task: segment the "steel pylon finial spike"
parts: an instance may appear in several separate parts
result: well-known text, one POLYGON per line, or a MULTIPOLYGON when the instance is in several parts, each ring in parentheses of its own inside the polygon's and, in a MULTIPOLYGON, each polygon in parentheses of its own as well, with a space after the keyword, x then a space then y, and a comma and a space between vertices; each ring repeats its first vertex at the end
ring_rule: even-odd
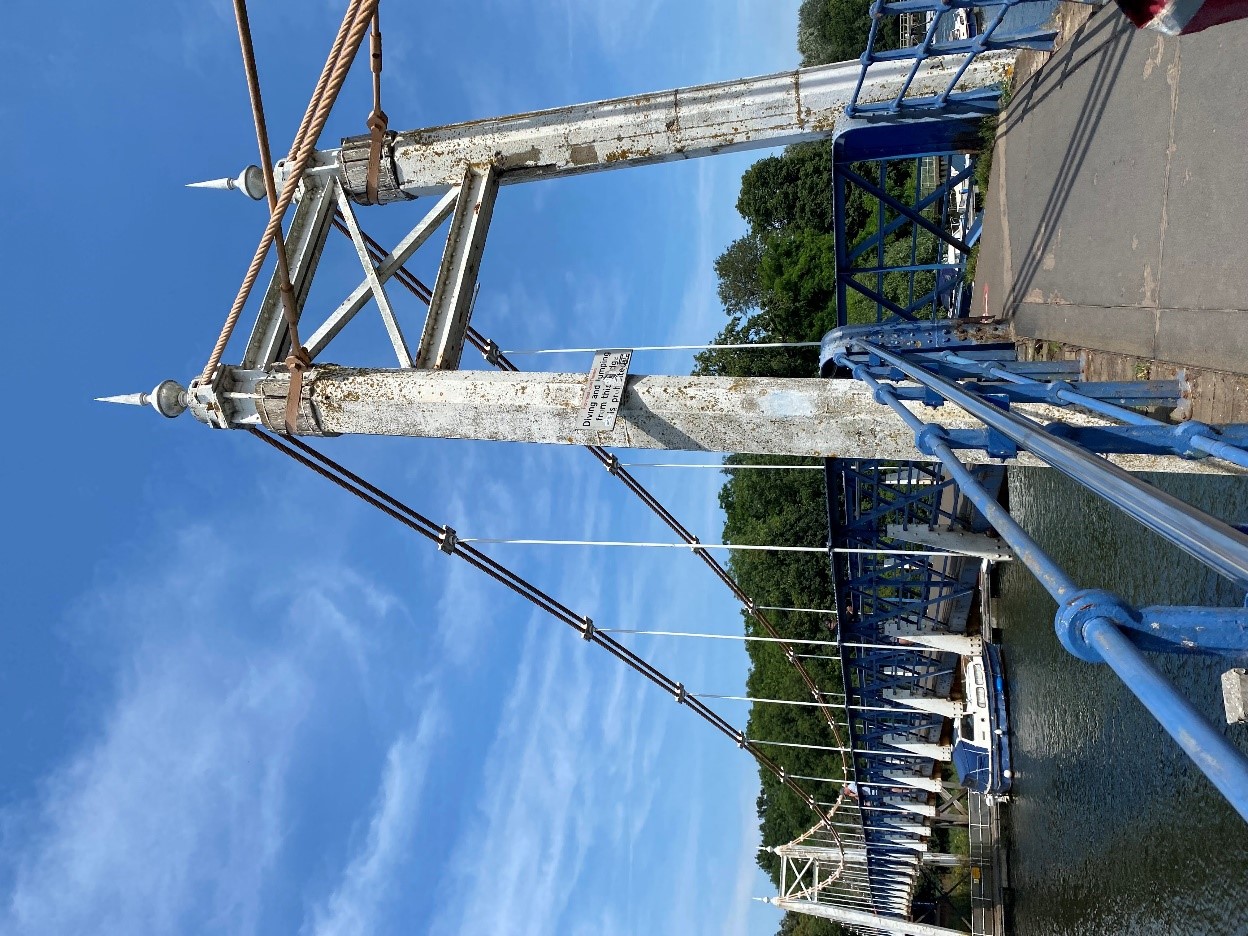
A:
POLYGON ((231 190, 236 187, 234 179, 229 178, 216 179, 187 183, 185 187, 191 187, 212 189, 231 190))
POLYGON ((224 178, 187 183, 185 187, 191 187, 222 190, 237 190, 251 198, 258 201, 266 198, 267 192, 262 170, 257 166, 249 165, 235 178, 224 178))
POLYGON ((149 394, 145 393, 130 393, 120 395, 108 396, 95 398, 95 402, 100 402, 129 405, 140 406, 147 405, 149 398, 149 394))
POLYGON ((186 390, 175 381, 167 380, 162 382, 149 393, 134 393, 95 398, 99 402, 138 406, 151 405, 158 413, 169 418, 176 417, 186 410, 188 403, 186 390))

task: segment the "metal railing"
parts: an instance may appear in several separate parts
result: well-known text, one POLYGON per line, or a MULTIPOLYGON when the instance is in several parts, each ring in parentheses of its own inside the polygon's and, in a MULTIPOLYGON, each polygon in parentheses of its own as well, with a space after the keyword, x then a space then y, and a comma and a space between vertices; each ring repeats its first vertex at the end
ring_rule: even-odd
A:
POLYGON ((952 106, 985 113, 995 112, 999 89, 994 87, 957 92, 955 87, 977 56, 987 51, 1011 49, 1051 49, 1057 32, 1051 27, 1029 27, 1008 33, 1001 29, 1009 10, 1040 0, 998 0, 994 2, 970 2, 964 0, 875 0, 870 9, 872 19, 867 46, 860 60, 863 66, 846 114, 852 116, 940 111, 952 106), (864 103, 859 99, 873 64, 910 60, 913 66, 894 97, 887 101, 864 103), (933 57, 961 56, 944 88, 935 94, 911 94, 922 65, 933 57), (901 48, 885 48, 894 42, 898 36, 901 48), (917 26, 921 15, 926 28, 917 26))
POLYGON ((894 158, 849 161, 838 152, 834 159, 833 176, 836 222, 838 324, 903 320, 910 321, 963 316, 970 300, 963 281, 968 257, 981 228, 973 178, 978 156, 944 148, 925 153, 894 158), (850 243, 851 233, 844 228, 851 214, 870 214, 867 231, 850 243))
POLYGON ((862 381, 914 431, 918 449, 938 460, 1059 605, 1054 624, 1065 649, 1085 661, 1107 663, 1235 808, 1248 821, 1248 758, 1224 738, 1142 655, 1141 649, 1238 655, 1248 652, 1248 609, 1158 606, 1137 609, 1107 591, 1080 588, 1034 541, 955 455, 955 448, 979 448, 1004 459, 1026 451, 1104 499, 1238 586, 1248 589, 1248 535, 1158 489, 1100 457, 1107 452, 1164 453, 1194 457, 1213 454, 1237 466, 1248 465, 1248 426, 1216 427, 1190 422, 1174 426, 1125 408, 1126 403, 1154 400, 1173 392, 1148 381, 1100 386, 1019 373, 995 351, 984 352, 972 345, 904 350, 914 346, 895 329, 839 329, 824 340, 824 376, 838 371, 862 381), (1043 424, 1009 409, 1011 402, 1022 400, 1077 406, 1126 423, 1076 430, 1064 424, 1043 424), (904 402, 918 399, 937 407, 948 401, 982 422, 984 430, 951 430, 918 417, 904 402))

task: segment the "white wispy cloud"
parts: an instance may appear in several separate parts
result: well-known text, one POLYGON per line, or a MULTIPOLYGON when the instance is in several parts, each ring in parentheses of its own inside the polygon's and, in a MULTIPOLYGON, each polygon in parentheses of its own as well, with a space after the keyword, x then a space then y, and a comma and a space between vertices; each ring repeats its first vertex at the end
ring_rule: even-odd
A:
MULTIPOLYGON (((548 617, 533 616, 517 663, 516 675, 478 781, 482 798, 475 818, 461 831, 443 889, 458 896, 435 920, 431 931, 442 934, 496 932, 546 934, 587 919, 580 911, 567 918, 590 854, 626 852, 644 823, 658 782, 651 768, 664 728, 651 723, 653 688, 548 617)), ((613 603, 615 588, 602 578, 609 567, 590 552, 562 564, 560 579, 549 586, 556 595, 575 596, 576 607, 598 610, 613 603)), ((598 511, 597 477, 572 468, 567 474, 567 496, 585 504, 584 529, 592 533, 609 519, 598 511)), ((605 613, 599 620, 616 625, 605 613)), ((611 914, 602 910, 604 927, 611 914)))
POLYGON ((502 932, 543 934, 552 932, 568 900, 569 888, 578 876, 588 840, 589 812, 585 811, 583 777, 578 767, 578 750, 584 740, 586 705, 565 707, 570 698, 586 699, 589 675, 579 655, 566 653, 566 635, 548 633, 542 626, 529 637, 520 662, 516 684, 506 704, 503 719, 490 751, 480 784, 483 794, 478 817, 461 837, 452 859, 453 877, 446 890, 457 894, 457 900, 447 904, 431 930, 436 933, 502 932))
MULTIPOLYGON (((231 50, 231 38, 236 49, 233 16, 230 5, 226 0, 210 0, 210 2, 178 3, 172 6, 178 21, 175 46, 180 53, 180 63, 185 69, 202 74, 206 72, 210 64, 231 50)), ((169 43, 163 43, 155 48, 168 47, 169 43)), ((168 48, 164 51, 155 54, 168 54, 168 48)))
POLYGON ((178 645, 147 649, 134 658, 99 734, 47 783, 31 837, 18 849, 15 879, 0 929, 15 933, 109 932, 135 934, 197 930, 210 920, 228 920, 235 933, 256 932, 265 882, 282 842, 285 783, 296 733, 307 712, 315 689, 307 673, 292 660, 268 653, 241 659, 194 637, 178 645))
MULTIPOLYGON (((731 898, 723 907, 723 918, 714 932, 727 936, 746 936, 750 929, 751 911, 760 906, 752 902, 755 896, 765 896, 771 884, 764 877, 756 861, 757 851, 761 843, 761 837, 755 797, 752 790, 743 789, 739 805, 739 838, 736 850, 737 859, 734 878, 731 882, 731 898)), ((769 912, 769 918, 776 915, 774 910, 769 912)))
POLYGON ((82 738, 26 801, 8 803, 3 813, 3 879, 10 883, 0 915, 0 933, 98 932, 136 934, 220 930, 243 934, 261 931, 271 891, 283 873, 284 844, 298 807, 296 763, 308 753, 308 731, 339 700, 352 698, 381 713, 381 689, 372 678, 381 652, 392 652, 368 629, 394 616, 394 598, 340 560, 328 568, 311 563, 255 593, 238 588, 271 558, 265 544, 248 545, 218 532, 232 526, 225 517, 221 528, 203 525, 166 534, 137 567, 115 568, 62 625, 66 643, 103 670, 105 685, 91 693, 92 707, 80 713, 82 738))
POLYGON ((399 872, 403 867, 413 844, 421 797, 434 743, 445 733, 446 719, 435 696, 430 698, 413 731, 402 734, 390 745, 385 762, 381 784, 366 841, 344 870, 340 882, 324 903, 314 911, 312 920, 304 926, 303 931, 317 936, 346 936, 378 932, 382 913, 393 898, 399 872))

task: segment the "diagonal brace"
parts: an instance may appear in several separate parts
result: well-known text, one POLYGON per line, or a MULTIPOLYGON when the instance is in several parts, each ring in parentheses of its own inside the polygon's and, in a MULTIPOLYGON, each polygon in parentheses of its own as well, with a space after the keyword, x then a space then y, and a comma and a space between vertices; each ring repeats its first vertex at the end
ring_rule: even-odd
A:
POLYGON ((845 177, 898 213, 908 218, 916 224, 965 254, 970 254, 970 247, 921 214, 889 194, 877 185, 869 181, 847 167, 840 169, 845 177))
POLYGON ((365 280, 380 312, 392 345, 401 367, 413 367, 413 360, 387 295, 369 255, 357 222, 351 203, 342 189, 338 188, 336 195, 340 212, 365 272, 365 280))
POLYGON ((491 164, 469 166, 463 180, 433 292, 417 355, 416 366, 423 369, 453 370, 458 368, 470 317, 473 294, 499 184, 498 169, 491 164))
MULTIPOLYGON (((394 275, 452 212, 458 196, 458 189, 452 189, 440 196, 436 204, 425 216, 376 267, 376 277, 382 284, 394 275)), ((314 360, 342 329, 366 304, 371 293, 371 284, 367 280, 360 284, 309 338, 305 343, 310 355, 314 360)))
MULTIPOLYGON (((914 209, 920 212, 947 195, 949 191, 970 178, 975 170, 975 161, 971 160, 968 165, 914 205, 914 209)), ((848 259, 852 264, 867 251, 875 247, 877 238, 887 238, 905 223, 906 217, 900 217, 892 220, 881 230, 874 232, 871 237, 857 245, 849 254, 848 259)), ((838 174, 843 172, 843 166, 836 166, 834 172, 838 174)))
MULTIPOLYGON (((307 179, 300 183, 302 191, 285 239, 297 315, 301 314, 308 297, 311 283, 327 238, 333 215, 333 191, 339 187, 335 180, 330 179, 319 186, 307 179)), ((266 291, 243 358, 243 367, 263 367, 283 357, 287 352, 288 337, 281 308, 279 277, 275 271, 266 291)))

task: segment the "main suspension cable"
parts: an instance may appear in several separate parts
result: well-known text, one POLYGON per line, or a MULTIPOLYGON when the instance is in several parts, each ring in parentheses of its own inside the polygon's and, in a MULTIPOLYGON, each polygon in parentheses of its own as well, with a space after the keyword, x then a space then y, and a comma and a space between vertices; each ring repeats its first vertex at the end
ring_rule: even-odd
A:
MULTIPOLYGON (((687 544, 698 544, 698 539, 621 464, 616 456, 603 447, 593 444, 584 446, 600 463, 687 544)), ((700 549, 694 552, 733 594, 753 620, 772 638, 780 639, 781 635, 769 618, 728 571, 708 550, 700 549)), ((842 748, 845 744, 834 711, 824 700, 822 691, 795 649, 781 641, 779 648, 798 673, 820 710, 833 736, 842 748)), ((504 371, 519 372, 519 368, 492 342, 469 324, 466 331, 466 340, 474 346, 490 364, 504 371)), ((392 276, 425 304, 431 301, 432 291, 401 264, 392 276)), ((373 261, 380 264, 389 252, 378 242, 367 234, 362 235, 373 261)), ((843 776, 850 776, 849 759, 842 753, 841 765, 843 776)), ((341 219, 335 216, 334 225, 344 236, 350 233, 341 219)), ((843 790, 837 801, 838 807, 845 797, 843 790)), ((836 662, 835 657, 822 658, 836 662)))
POLYGON ((436 523, 297 438, 280 436, 252 428, 247 430, 257 438, 434 543, 442 552, 459 557, 578 632, 583 639, 599 646, 664 690, 755 758, 760 765, 774 775, 793 792, 826 824, 831 818, 811 795, 761 749, 761 742, 749 738, 703 702, 686 691, 683 684, 668 676, 594 624, 591 618, 578 615, 565 605, 509 569, 474 548, 459 541, 451 528, 436 523))

